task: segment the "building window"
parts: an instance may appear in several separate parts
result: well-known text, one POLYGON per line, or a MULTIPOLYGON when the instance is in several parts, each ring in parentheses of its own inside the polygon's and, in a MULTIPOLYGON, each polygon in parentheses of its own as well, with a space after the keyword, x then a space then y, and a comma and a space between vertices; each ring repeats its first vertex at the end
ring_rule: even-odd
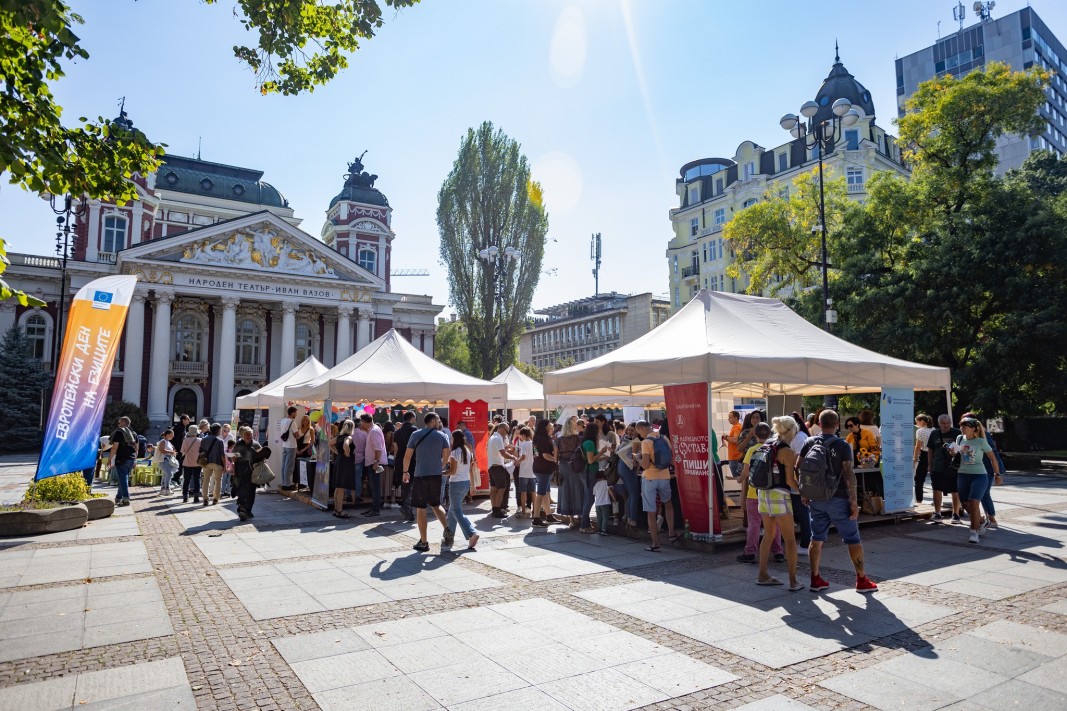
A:
POLYGON ((722 178, 717 178, 715 181, 715 187, 716 195, 722 195, 724 188, 724 182, 722 178))
POLYGON ((689 204, 695 204, 699 202, 699 188, 696 186, 690 186, 689 191, 689 204))
POLYGON ((778 172, 785 172, 788 168, 788 152, 782 152, 777 155, 778 172))
POLYGON ((693 237, 697 236, 699 232, 699 218, 691 218, 690 227, 690 236, 693 237))
POLYGON ((258 365, 260 361, 261 332, 259 327, 252 319, 245 319, 238 325, 236 337, 237 344, 236 363, 243 365, 258 365))
POLYGON ((680 294, 680 287, 676 286, 674 290, 674 299, 676 307, 680 307, 680 303, 681 299, 680 294))
POLYGON ((858 150, 859 146, 859 132, 855 129, 845 130, 846 150, 858 150))
POLYGON ((373 274, 377 274, 377 253, 375 248, 368 246, 361 246, 358 251, 357 262, 361 268, 373 274))
POLYGON ((620 333, 620 320, 617 315, 614 319, 614 335, 619 337, 620 333))
POLYGON ((724 241, 721 237, 718 240, 718 259, 723 259, 724 253, 724 241))
POLYGON ((45 359, 47 339, 47 322, 43 316, 39 314, 33 314, 26 318, 24 322, 24 329, 26 338, 28 342, 30 357, 34 360, 40 361, 45 359))
POLYGON ((679 269, 678 264, 678 259, 677 255, 674 255, 673 260, 673 269, 675 274, 677 274, 679 269))
POLYGON ((186 362, 205 362, 203 350, 205 324, 197 317, 191 314, 183 314, 178 317, 174 324, 174 360, 186 362))
POLYGON ((306 323, 299 323, 296 327, 296 362, 301 363, 314 354, 314 332, 311 326, 306 323))
POLYGON ((755 165, 754 161, 748 161, 744 166, 743 173, 745 181, 750 180, 754 176, 755 172, 755 165))
POLYGON ((864 183, 864 172, 862 168, 858 167, 849 167, 846 172, 847 186, 862 186, 864 183))
POLYGON ((702 261, 707 263, 708 259, 708 244, 704 243, 702 246, 702 261))
POLYGON ((737 293, 737 282, 736 278, 731 277, 731 292, 733 293, 737 293))
POLYGON ((107 253, 114 253, 124 248, 126 239, 127 221, 124 217, 116 216, 109 216, 104 218, 104 228, 102 242, 102 252, 107 253))
POLYGON ((757 203, 757 199, 751 198, 752 199, 745 200, 742 204, 742 209, 749 208, 757 203))
POLYGON ((726 220, 725 213, 725 208, 720 208, 715 210, 714 215, 714 223, 716 226, 720 226, 724 224, 726 220))
POLYGON ((811 150, 811 160, 815 160, 819 158, 820 154, 820 148, 817 143, 811 150))

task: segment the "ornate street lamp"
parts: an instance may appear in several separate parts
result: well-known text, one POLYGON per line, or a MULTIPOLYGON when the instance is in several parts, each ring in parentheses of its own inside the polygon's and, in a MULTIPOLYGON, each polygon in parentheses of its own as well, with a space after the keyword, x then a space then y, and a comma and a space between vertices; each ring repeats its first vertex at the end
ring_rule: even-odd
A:
POLYGON ((796 139, 803 140, 806 150, 818 149, 819 192, 819 216, 820 224, 813 227, 813 231, 817 230, 821 231, 821 256, 824 326, 829 331, 831 324, 836 322, 837 316, 829 296, 828 285, 827 231, 825 211, 823 154, 833 149, 840 136, 842 128, 854 125, 860 119, 860 113, 848 99, 840 98, 832 103, 832 116, 823 120, 815 120, 820 108, 815 101, 805 102, 800 109, 801 116, 786 114, 780 120, 781 127, 786 130, 796 139))
POLYGON ((68 258, 73 258, 74 245, 73 241, 78 224, 78 219, 87 212, 84 203, 75 204, 70 194, 63 196, 49 195, 49 203, 53 212, 57 215, 56 222, 57 226, 55 251, 61 262, 61 280, 58 303, 58 315, 53 343, 52 364, 54 374, 58 366, 58 353, 65 334, 65 309, 67 294, 67 266, 68 258))
POLYGON ((493 245, 478 251, 478 257, 486 263, 488 267, 493 296, 494 322, 494 333, 495 341, 499 347, 500 337, 500 322, 498 314, 503 312, 503 303, 504 297, 502 285, 502 278, 509 262, 516 260, 521 252, 513 246, 508 246, 502 252, 497 246, 493 245))

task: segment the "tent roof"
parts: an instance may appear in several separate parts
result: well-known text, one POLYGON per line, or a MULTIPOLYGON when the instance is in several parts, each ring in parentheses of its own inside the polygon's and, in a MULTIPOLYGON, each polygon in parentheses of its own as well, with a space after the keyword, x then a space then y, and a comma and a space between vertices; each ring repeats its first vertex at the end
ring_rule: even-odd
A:
POLYGON ((554 394, 580 395, 594 401, 613 396, 662 396, 662 385, 707 382, 715 389, 762 396, 766 393, 801 395, 878 391, 884 387, 904 387, 919 390, 949 389, 951 383, 949 369, 904 361, 867 350, 836 337, 803 319, 779 300, 704 290, 664 324, 638 339, 596 359, 546 374, 543 385, 551 403, 554 394))
POLYGON ((306 403, 320 403, 327 399, 343 405, 365 402, 385 404, 410 403, 423 405, 446 404, 451 399, 482 399, 488 401, 504 399, 508 386, 475 378, 452 369, 418 350, 393 328, 383 335, 325 373, 306 383, 285 388, 285 398, 306 403))
POLYGON ((260 409, 275 406, 284 406, 287 402, 284 396, 284 390, 287 385, 293 385, 306 382, 324 373, 329 369, 312 355, 303 362, 267 385, 253 392, 237 398, 236 407, 240 409, 260 409))
POLYGON ((515 365, 511 365, 492 379, 492 382, 503 383, 508 387, 505 400, 490 402, 490 407, 501 407, 506 406, 513 409, 544 409, 544 390, 541 384, 518 369, 515 365))

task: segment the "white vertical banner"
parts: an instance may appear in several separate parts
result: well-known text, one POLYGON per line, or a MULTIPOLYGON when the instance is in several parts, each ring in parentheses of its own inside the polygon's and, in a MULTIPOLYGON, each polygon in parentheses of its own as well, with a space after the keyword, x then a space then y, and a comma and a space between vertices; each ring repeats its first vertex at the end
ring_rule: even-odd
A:
POLYGON ((909 388, 884 388, 881 395, 880 412, 882 443, 882 475, 884 487, 884 504, 886 513, 900 512, 913 506, 914 474, 912 467, 912 458, 915 441, 914 414, 914 392, 909 388))

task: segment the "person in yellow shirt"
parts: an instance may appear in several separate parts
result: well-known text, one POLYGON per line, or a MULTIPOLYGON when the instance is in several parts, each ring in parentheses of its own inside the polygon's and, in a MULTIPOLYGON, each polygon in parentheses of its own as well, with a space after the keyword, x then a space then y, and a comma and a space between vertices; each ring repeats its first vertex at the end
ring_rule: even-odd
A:
POLYGON ((647 421, 641 420, 636 425, 636 429, 641 438, 641 450, 640 463, 642 470, 642 506, 648 518, 648 524, 652 539, 651 545, 645 549, 654 553, 661 550, 658 527, 656 519, 657 511, 657 497, 664 506, 669 539, 672 543, 678 540, 674 525, 674 511, 670 483, 670 471, 666 468, 655 468, 655 447, 654 440, 660 437, 659 433, 654 431, 647 421))
MULTIPOLYGON (((737 556, 737 561, 752 564, 758 563, 758 555, 762 517, 758 509, 757 489, 748 485, 751 458, 754 452, 770 437, 771 429, 767 423, 759 423, 755 429, 755 438, 757 443, 748 448, 742 460, 742 469, 740 475, 740 481, 742 488, 742 498, 745 502, 745 519, 747 523, 747 534, 745 548, 743 554, 737 556)), ((773 540, 771 551, 776 561, 781 562, 784 558, 783 546, 781 534, 779 531, 773 540)))
POLYGON ((729 433, 723 438, 727 444, 727 460, 731 475, 735 480, 740 477, 743 466, 744 453, 740 446, 740 437, 742 429, 740 424, 741 420, 739 412, 735 410, 729 412, 728 419, 730 426, 729 433))

